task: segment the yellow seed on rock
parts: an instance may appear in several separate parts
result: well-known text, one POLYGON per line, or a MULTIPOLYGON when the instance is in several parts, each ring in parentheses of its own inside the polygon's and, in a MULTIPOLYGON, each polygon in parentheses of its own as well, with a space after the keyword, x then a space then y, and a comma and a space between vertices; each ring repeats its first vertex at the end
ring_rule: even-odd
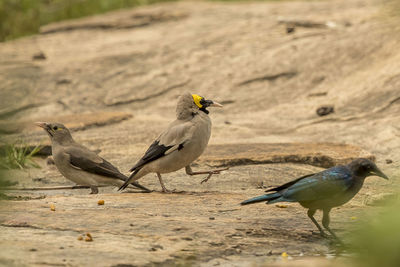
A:
POLYGON ((281 208, 286 208, 289 206, 282 204, 276 204, 276 207, 281 208))
POLYGON ((100 205, 104 205, 105 203, 105 201, 103 200, 98 200, 98 203, 96 204, 100 205))
POLYGON ((85 241, 88 242, 94 241, 93 240, 93 239, 90 233, 86 233, 85 241))
POLYGON ((281 255, 281 257, 286 258, 289 256, 286 252, 283 252, 281 255))
POLYGON ((78 236, 77 240, 82 241, 83 240, 83 236, 79 235, 81 236, 78 236))
POLYGON ((54 204, 51 204, 50 206, 50 210, 53 211, 57 210, 56 209, 54 204))
POLYGON ((358 218, 356 216, 352 216, 351 219, 352 220, 356 220, 358 218))

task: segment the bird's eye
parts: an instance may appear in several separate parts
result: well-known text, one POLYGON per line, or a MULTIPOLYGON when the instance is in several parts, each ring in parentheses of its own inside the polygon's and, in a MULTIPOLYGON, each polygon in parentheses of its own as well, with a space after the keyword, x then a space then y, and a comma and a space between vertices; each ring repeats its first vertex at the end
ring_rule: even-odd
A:
POLYGON ((58 128, 59 127, 55 126, 54 125, 53 130, 58 130, 58 128))

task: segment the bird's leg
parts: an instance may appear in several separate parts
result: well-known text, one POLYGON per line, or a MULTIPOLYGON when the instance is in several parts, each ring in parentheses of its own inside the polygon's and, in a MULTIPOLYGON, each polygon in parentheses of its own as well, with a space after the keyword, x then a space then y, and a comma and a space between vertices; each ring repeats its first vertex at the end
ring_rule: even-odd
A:
POLYGON ((158 178, 161 186, 162 188, 162 192, 166 193, 170 193, 171 191, 166 188, 163 181, 160 173, 157 173, 158 178))
POLYGON ((329 214, 331 209, 323 209, 323 215, 322 224, 327 231, 340 243, 342 243, 340 239, 337 236, 330 228, 329 226, 330 220, 329 214))
POLYGON ((90 186, 91 191, 90 194, 98 194, 98 190, 97 186, 90 186))
POLYGON ((320 232, 321 236, 326 238, 327 237, 328 237, 326 233, 324 232, 322 228, 318 223, 314 217, 314 215, 316 212, 316 210, 309 209, 307 213, 308 216, 316 226, 320 232))
POLYGON ((185 167, 186 174, 191 175, 189 176, 195 175, 208 174, 208 176, 204 179, 201 182, 201 184, 208 181, 214 173, 215 174, 220 174, 221 171, 224 171, 229 169, 229 167, 215 170, 207 171, 205 171, 193 172, 190 166, 191 165, 189 165, 185 167))

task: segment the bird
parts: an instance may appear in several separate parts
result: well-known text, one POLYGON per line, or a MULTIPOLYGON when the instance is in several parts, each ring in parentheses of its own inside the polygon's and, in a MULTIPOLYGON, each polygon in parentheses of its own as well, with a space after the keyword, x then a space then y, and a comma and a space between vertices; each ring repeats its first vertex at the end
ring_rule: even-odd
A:
POLYGON ((371 176, 378 176, 388 180, 388 178, 371 160, 364 158, 358 158, 345 165, 341 165, 330 168, 321 172, 306 175, 284 184, 266 191, 270 193, 243 201, 240 205, 246 205, 266 201, 266 205, 281 202, 297 202, 303 207, 308 209, 307 214, 308 216, 318 229, 322 237, 331 237, 341 242, 335 233, 329 228, 330 220, 330 212, 332 208, 340 206, 346 203, 356 195, 362 187, 366 177, 371 176), (322 223, 323 226, 332 236, 327 235, 314 217, 317 210, 322 210, 323 214, 322 223))
MULTIPOLYGON (((75 142, 68 128, 60 123, 56 123, 36 122, 35 124, 45 130, 51 139, 51 146, 53 159, 56 166, 60 173, 66 178, 79 185, 89 186, 91 190, 91 194, 98 194, 98 185, 109 185, 120 186, 129 178, 121 173, 117 168, 94 152, 82 145, 75 142)), ((138 188, 150 192, 149 189, 135 182, 133 185, 138 188)))
POLYGON ((227 168, 207 171, 195 172, 191 169, 190 164, 200 156, 207 146, 211 133, 211 122, 207 108, 212 107, 222 107, 222 105, 214 101, 205 99, 204 97, 186 92, 178 98, 176 110, 176 118, 156 139, 147 150, 144 155, 130 170, 132 172, 127 181, 121 186, 119 190, 123 190, 130 182, 135 181, 150 173, 156 173, 162 188, 162 193, 172 192, 166 188, 160 174, 173 172, 185 167, 186 174, 191 175, 209 174, 201 183, 206 182, 214 174, 218 174, 222 171, 229 169, 227 168))

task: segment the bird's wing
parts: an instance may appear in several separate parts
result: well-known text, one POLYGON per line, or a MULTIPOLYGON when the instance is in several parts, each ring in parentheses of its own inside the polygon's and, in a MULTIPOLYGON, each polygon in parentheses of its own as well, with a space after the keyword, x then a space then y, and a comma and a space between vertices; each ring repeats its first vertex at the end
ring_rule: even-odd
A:
POLYGON ((82 146, 69 146, 64 149, 64 153, 68 154, 71 166, 88 172, 112 178, 116 178, 122 180, 126 180, 127 177, 120 173, 118 169, 109 162, 105 160, 99 156, 95 153, 82 146))
POLYGON ((176 120, 153 142, 144 155, 129 171, 134 171, 142 167, 146 164, 153 161, 158 159, 173 152, 174 151, 182 149, 187 141, 190 140, 194 130, 193 123, 190 121, 183 122, 178 120, 176 120))
POLYGON ((308 177, 315 175, 315 173, 311 173, 313 174, 309 174, 298 178, 294 180, 277 187, 266 190, 265 192, 278 191, 285 189, 296 183, 301 180, 308 177))
POLYGON ((350 171, 343 167, 335 167, 319 173, 299 179, 294 183, 288 187, 279 191, 282 197, 288 200, 297 201, 310 201, 329 198, 344 192, 350 188, 352 184, 352 177, 350 171))

